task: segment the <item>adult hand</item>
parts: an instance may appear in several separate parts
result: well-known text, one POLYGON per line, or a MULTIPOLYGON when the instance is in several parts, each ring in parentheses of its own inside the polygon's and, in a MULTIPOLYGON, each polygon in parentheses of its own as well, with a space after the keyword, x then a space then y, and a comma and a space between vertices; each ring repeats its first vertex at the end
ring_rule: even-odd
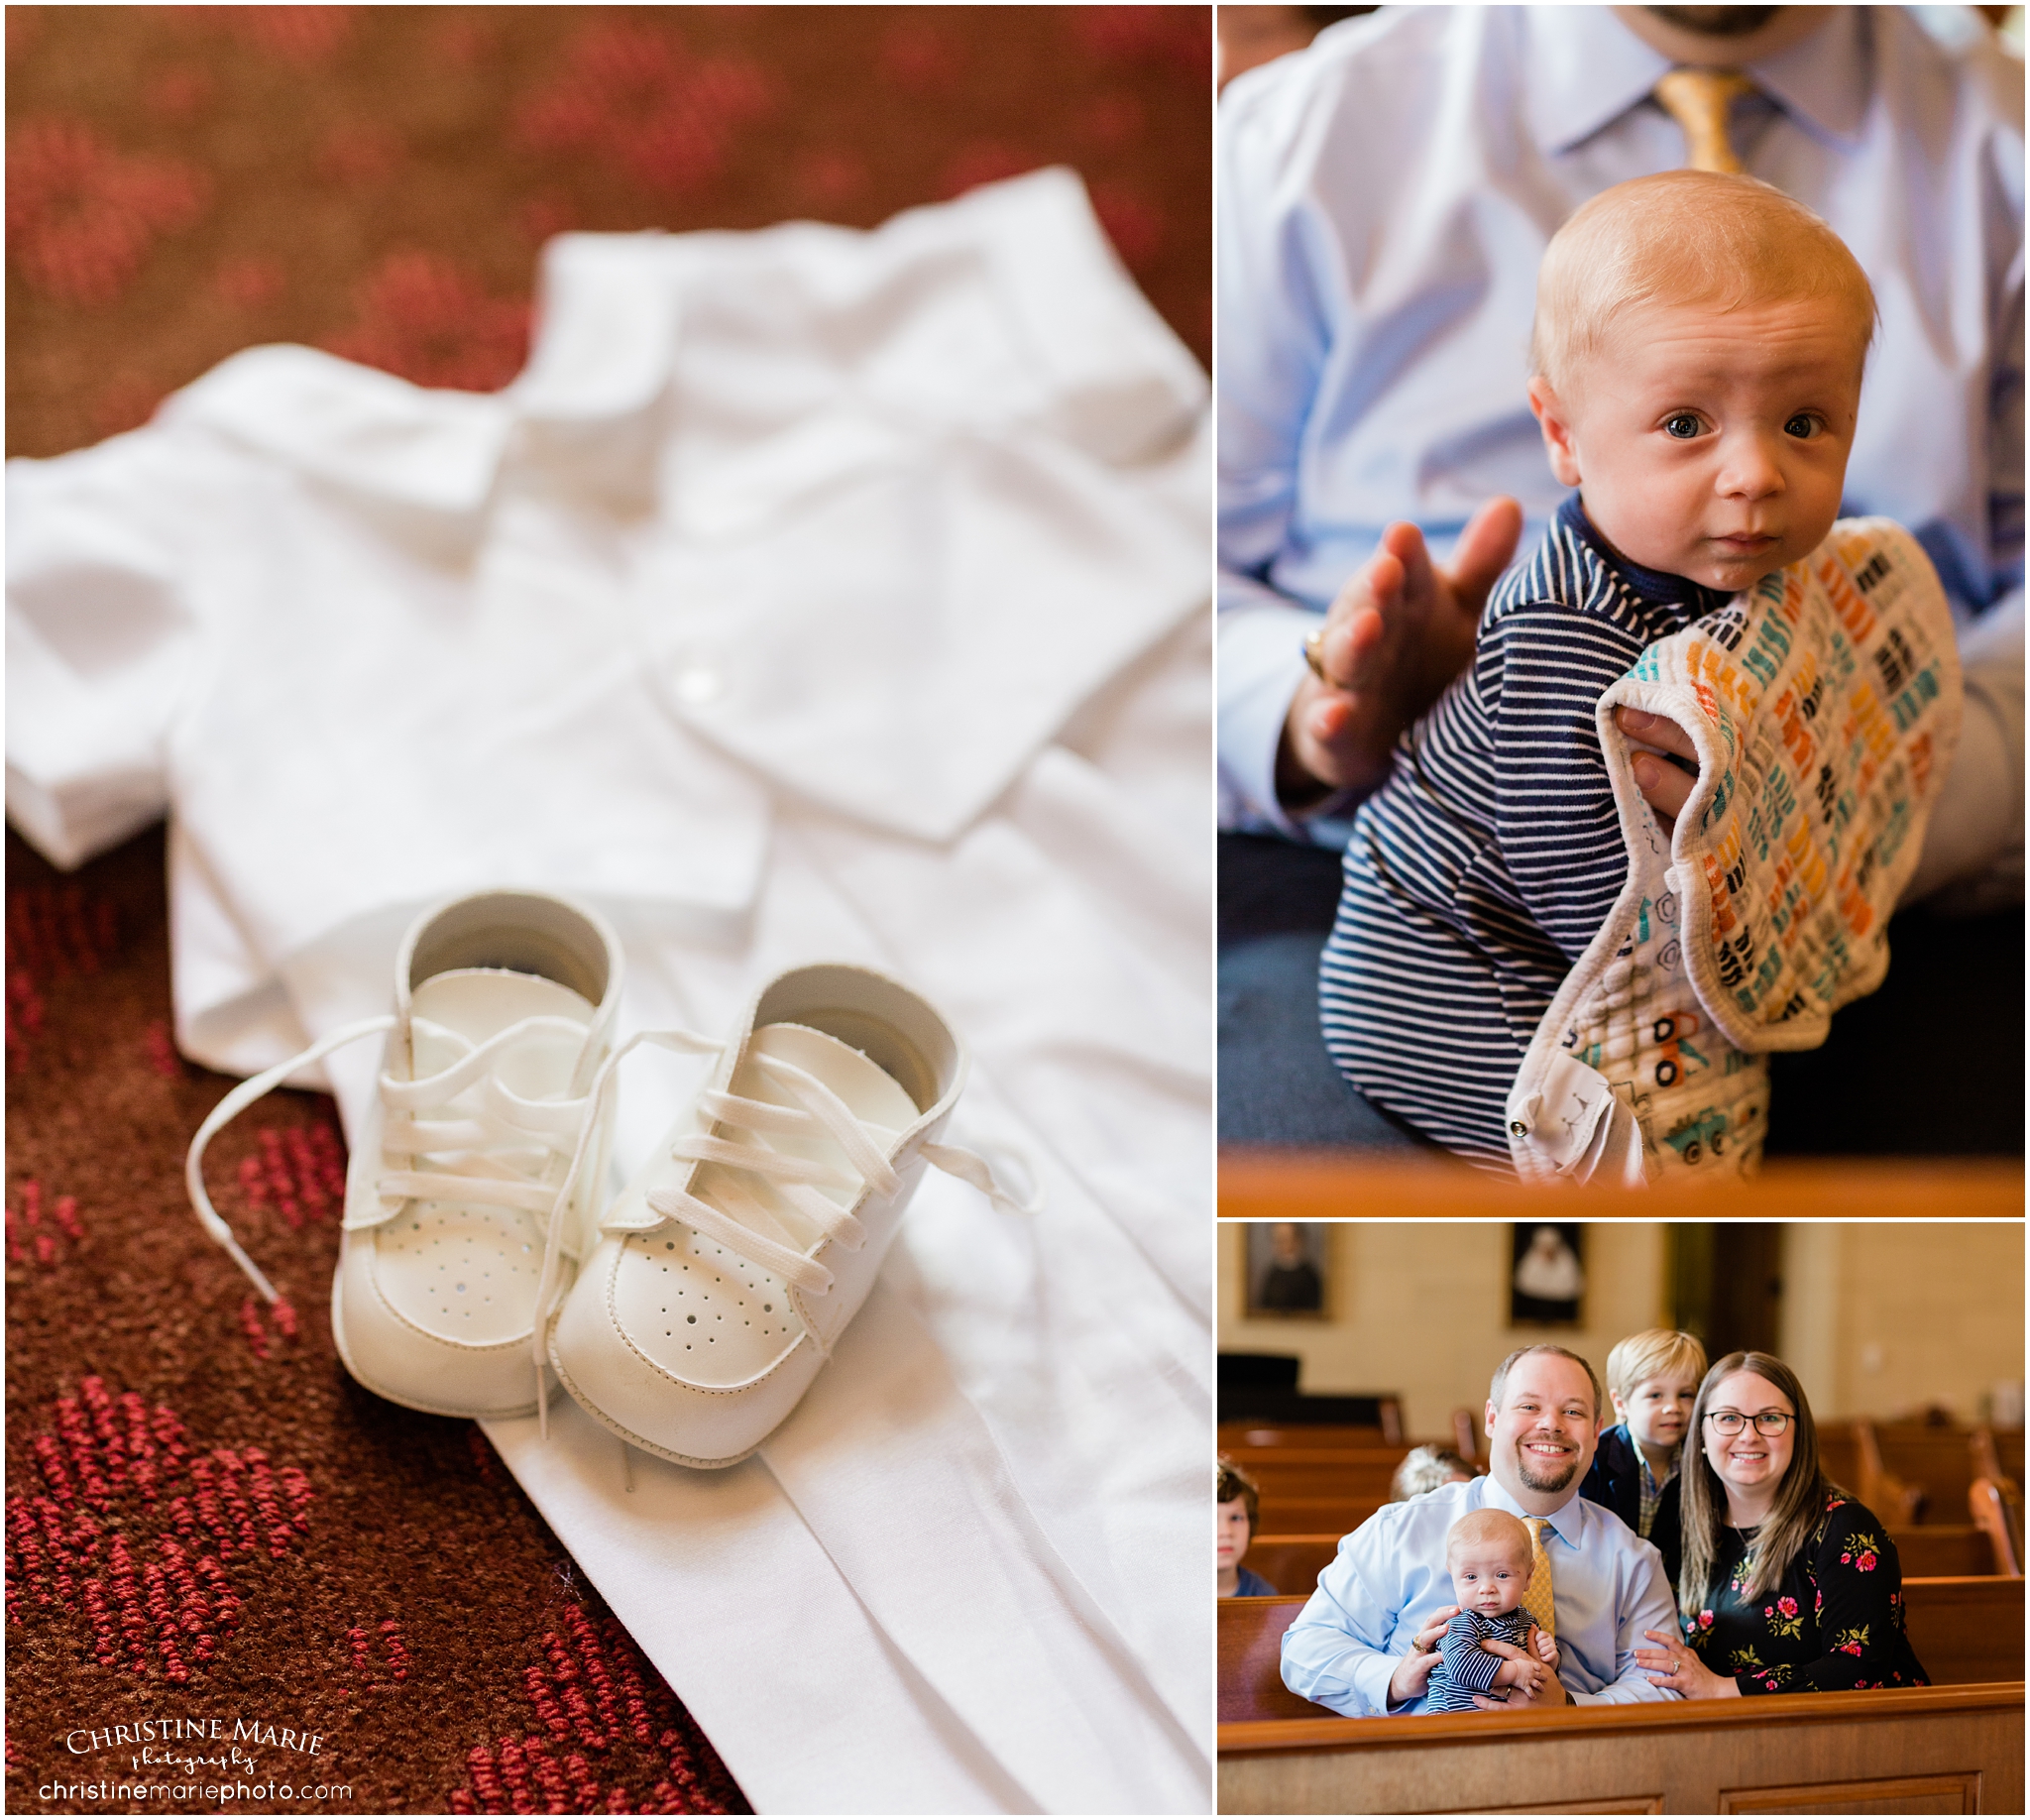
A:
POLYGON ((1306 673, 1289 709, 1278 763, 1278 795, 1287 809, 1300 809, 1342 789, 1372 789, 1386 777, 1395 739, 1464 668, 1471 655, 1477 623, 1492 585, 1514 555, 1522 530, 1522 509, 1514 499, 1499 498, 1484 505, 1467 523, 1448 566, 1433 564, 1417 526, 1400 521, 1386 527, 1376 554, 1346 583, 1328 611, 1318 652, 1325 679, 1306 673))
MULTIPOLYGON (((1697 777, 1650 753, 1637 752, 1633 755, 1632 767, 1639 793, 1656 813, 1665 833, 1670 834, 1695 784, 1697 777)), ((1624 736, 1665 749, 1698 764, 1697 753, 1689 735, 1676 723, 1661 716, 1627 707, 1616 709, 1616 721, 1624 736)))
POLYGON ((1460 1607, 1452 1605, 1440 1609, 1413 1635, 1411 1652, 1401 1659, 1391 1678, 1388 1690, 1388 1705, 1392 1710, 1422 1694, 1432 1671, 1441 1658, 1436 1646, 1460 1607))
POLYGON ((1649 1673, 1656 1684, 1669 1687, 1688 1699, 1740 1697, 1740 1687, 1734 1678, 1713 1673, 1676 1634, 1645 1631, 1644 1636, 1665 1648, 1654 1649, 1636 1649, 1633 1653, 1637 1665, 1649 1673))
MULTIPOLYGON (((1534 1690, 1526 1692, 1521 1687, 1509 1687, 1506 1699, 1474 1694, 1475 1706, 1489 1710, 1522 1707, 1561 1707, 1571 1702, 1554 1668, 1546 1666, 1541 1680, 1534 1690)), ((1507 1658, 1533 1662, 1535 1658, 1529 1651, 1509 1643, 1489 1639, 1481 1642, 1480 1649, 1507 1658)))

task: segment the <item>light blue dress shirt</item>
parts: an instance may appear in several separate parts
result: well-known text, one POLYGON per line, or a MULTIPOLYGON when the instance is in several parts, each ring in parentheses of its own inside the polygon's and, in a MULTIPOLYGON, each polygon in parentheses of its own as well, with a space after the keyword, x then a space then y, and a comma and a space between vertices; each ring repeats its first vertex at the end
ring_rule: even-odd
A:
MULTIPOLYGON (((1342 1541, 1310 1599, 1283 1638, 1282 1676, 1292 1691, 1349 1717, 1383 1716, 1390 1677, 1433 1613, 1458 1601, 1445 1561, 1445 1533, 1465 1513, 1487 1506, 1528 1516, 1494 1479, 1484 1476, 1385 1507, 1342 1541)), ((1676 1610, 1658 1551, 1603 1507, 1580 1498, 1576 1482, 1571 1500, 1551 1517, 1541 1538, 1551 1567, 1560 1679, 1577 1704, 1676 1699, 1635 1664, 1633 1650, 1651 1648, 1643 1632, 1676 1633, 1676 1610)), ((1422 1695, 1395 1712, 1422 1712, 1422 1695)))
MULTIPOLYGON (((1241 76, 1220 100, 1216 167, 1220 513, 1220 767, 1223 825, 1297 831, 1275 803, 1274 762, 1308 627, 1396 517, 1417 521, 1442 553, 1478 504, 1505 492, 1523 502, 1525 554, 1560 499, 1525 395, 1536 270, 1547 239, 1579 203, 1618 181, 1682 166, 1684 135, 1649 95, 1669 63, 1601 7, 1392 7, 1327 31, 1309 51, 1241 76)), ((1818 211, 1853 249, 1874 285, 1882 321, 1867 375, 1844 510, 1889 515, 1914 530, 1933 558, 1959 613, 2021 612, 2023 405, 2023 67, 1973 26, 1950 43, 1900 7, 1848 7, 1796 48, 1748 67, 1760 91, 1736 105, 1731 136, 1748 170, 1818 211)))

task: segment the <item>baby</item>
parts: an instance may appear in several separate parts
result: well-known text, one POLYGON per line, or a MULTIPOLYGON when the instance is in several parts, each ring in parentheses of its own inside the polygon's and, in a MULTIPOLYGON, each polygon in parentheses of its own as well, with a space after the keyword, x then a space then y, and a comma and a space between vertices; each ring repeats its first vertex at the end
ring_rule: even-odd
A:
POLYGON ((1532 1550, 1529 1530, 1514 1515, 1491 1507, 1468 1512, 1446 1534, 1446 1559, 1461 1609, 1451 1620, 1438 1646, 1442 1657, 1429 1676, 1425 1710, 1435 1712, 1475 1711, 1474 1694, 1487 1695, 1496 1687, 1516 1687, 1533 1695, 1559 1661, 1556 1647, 1520 1608, 1532 1574, 1532 1550), (1479 1648, 1484 1639, 1529 1649, 1532 1636, 1541 1662, 1506 1657, 1479 1648))
POLYGON ((1321 1025, 1337 1064, 1367 1097, 1466 1158, 1512 1168, 1506 1102, 1540 1021, 1617 902, 1631 865, 1594 707, 1649 646, 1714 614, 1742 591, 1814 552, 1837 518, 1876 309, 1867 280, 1846 246, 1811 212, 1753 178, 1683 171, 1619 184, 1581 207, 1550 241, 1540 270, 1529 396, 1555 475, 1572 492, 1530 560, 1507 574, 1489 601, 1470 667, 1400 744, 1390 781, 1363 806, 1346 853, 1341 906, 1321 964, 1321 1025))

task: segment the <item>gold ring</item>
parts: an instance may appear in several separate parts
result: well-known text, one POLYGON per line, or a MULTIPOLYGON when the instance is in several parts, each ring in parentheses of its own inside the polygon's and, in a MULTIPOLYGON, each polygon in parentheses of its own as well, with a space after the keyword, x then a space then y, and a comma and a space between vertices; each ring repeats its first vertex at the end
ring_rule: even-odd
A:
POLYGON ((1329 687, 1338 687, 1325 671, 1322 660, 1322 644, 1325 627, 1321 625, 1309 632, 1303 640, 1302 650, 1307 666, 1319 681, 1329 687))

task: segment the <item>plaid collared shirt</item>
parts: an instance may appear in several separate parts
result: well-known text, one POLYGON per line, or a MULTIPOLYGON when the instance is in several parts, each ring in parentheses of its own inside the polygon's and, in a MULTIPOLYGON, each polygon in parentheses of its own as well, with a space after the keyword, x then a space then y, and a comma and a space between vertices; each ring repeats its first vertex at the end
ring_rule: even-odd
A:
POLYGON ((1648 1458, 1637 1443, 1635 1449, 1639 1471, 1639 1485, 1638 1534, 1646 1539, 1650 1536, 1656 1513, 1662 1500, 1663 1494, 1674 1481, 1675 1473, 1660 1483, 1654 1478, 1648 1458))

